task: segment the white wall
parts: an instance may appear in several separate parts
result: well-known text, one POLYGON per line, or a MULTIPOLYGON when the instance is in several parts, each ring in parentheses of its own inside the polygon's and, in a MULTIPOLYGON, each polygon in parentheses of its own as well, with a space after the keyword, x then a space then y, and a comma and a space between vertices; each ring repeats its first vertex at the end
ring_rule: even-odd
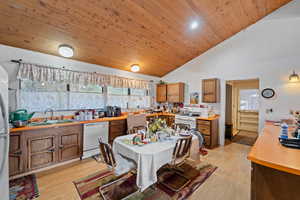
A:
MULTIPOLYGON (((275 98, 268 100, 260 98, 260 130, 263 126, 264 120, 269 119, 275 120, 289 117, 289 109, 296 109, 300 110, 300 83, 292 84, 288 82, 288 78, 294 68, 300 74, 300 0, 295 0, 274 12, 260 21, 237 34, 172 72, 163 77, 163 81, 172 82, 182 81, 188 84, 189 92, 201 92, 201 79, 206 78, 219 78, 221 81, 221 103, 216 107, 219 107, 221 116, 220 121, 220 143, 224 145, 225 107, 225 80, 236 80, 258 78, 260 79, 260 89, 268 87, 274 88, 277 94, 275 98), (274 112, 271 114, 266 114, 266 108, 273 108, 274 112)), ((185 102, 189 102, 188 95, 185 102)))
MULTIPOLYGON (((47 65, 55 67, 64 67, 68 69, 79 71, 90 72, 97 72, 105 74, 112 74, 124 77, 130 78, 134 78, 148 80, 152 80, 156 81, 161 80, 157 77, 151 76, 130 72, 121 70, 83 62, 73 60, 51 55, 46 54, 32 51, 13 47, 0 44, 0 66, 4 67, 8 73, 9 76, 10 88, 16 89, 17 85, 16 78, 18 70, 18 64, 10 62, 13 58, 14 60, 21 59, 25 62, 35 63, 43 65, 47 65)), ((15 107, 15 100, 10 100, 10 108, 12 111, 15 107)), ((36 118, 39 115, 35 115, 36 118)))

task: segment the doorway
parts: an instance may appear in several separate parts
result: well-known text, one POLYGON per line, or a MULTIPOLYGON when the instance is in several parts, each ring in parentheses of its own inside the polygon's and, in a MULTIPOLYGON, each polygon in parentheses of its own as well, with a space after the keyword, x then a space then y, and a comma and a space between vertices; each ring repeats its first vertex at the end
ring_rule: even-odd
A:
POLYGON ((230 139, 233 142, 249 145, 253 145, 258 135, 259 113, 259 79, 250 79, 248 80, 234 80, 226 82, 226 114, 225 118, 226 132, 226 138, 230 139))

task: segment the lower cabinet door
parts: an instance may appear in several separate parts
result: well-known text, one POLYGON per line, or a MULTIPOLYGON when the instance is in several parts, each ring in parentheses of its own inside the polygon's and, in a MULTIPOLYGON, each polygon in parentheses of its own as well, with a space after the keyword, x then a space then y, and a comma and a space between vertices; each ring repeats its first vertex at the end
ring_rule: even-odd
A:
POLYGON ((45 136, 39 137, 28 138, 27 142, 28 154, 28 161, 27 159, 28 165, 28 169, 29 171, 49 166, 56 163, 57 161, 57 150, 56 146, 57 142, 57 136, 53 135, 49 136, 45 136))
POLYGON ((71 133, 69 134, 64 134, 59 136, 59 161, 64 161, 80 157, 81 155, 80 134, 76 133, 71 133))
POLYGON ((73 159, 82 156, 82 127, 80 124, 79 126, 75 126, 65 127, 59 128, 59 132, 58 137, 59 135, 58 141, 59 152, 58 150, 59 157, 59 161, 65 161, 73 159))
POLYGON ((23 154, 24 156, 23 148, 22 137, 22 133, 11 133, 10 136, 9 156, 9 174, 10 176, 22 173, 24 170, 24 165, 23 167, 24 161, 23 163, 24 159, 23 154))

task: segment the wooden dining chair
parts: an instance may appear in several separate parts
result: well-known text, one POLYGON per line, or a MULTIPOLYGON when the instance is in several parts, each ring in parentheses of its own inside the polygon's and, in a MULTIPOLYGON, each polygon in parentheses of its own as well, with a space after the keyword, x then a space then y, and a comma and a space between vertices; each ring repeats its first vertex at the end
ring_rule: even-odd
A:
POLYGON ((130 129, 128 129, 128 134, 134 134, 138 133, 139 130, 145 130, 147 133, 147 127, 145 126, 138 126, 134 127, 130 129))
POLYGON ((178 123, 174 123, 172 126, 173 129, 176 130, 179 128, 180 129, 187 130, 191 130, 191 128, 189 124, 178 123))
POLYGON ((137 127, 146 127, 147 125, 147 121, 146 114, 144 113, 140 114, 129 114, 127 118, 127 126, 128 130, 132 130, 137 127))
POLYGON ((101 157, 104 162, 105 162, 108 167, 114 170, 115 166, 116 168, 116 163, 114 155, 111 147, 110 144, 109 144, 102 142, 101 138, 98 138, 99 146, 101 154, 101 157))
POLYGON ((173 178, 171 182, 168 182, 168 180, 164 180, 160 183, 169 189, 175 192, 177 192, 184 188, 185 186, 191 182, 191 180, 184 175, 184 171, 180 168, 181 165, 185 163, 186 159, 190 156, 190 152, 192 141, 192 136, 187 136, 189 137, 184 137, 177 140, 174 150, 173 149, 172 159, 171 163, 168 165, 169 169, 173 172, 174 180, 173 178), (176 180, 176 177, 178 181, 173 181, 176 180))
MULTIPOLYGON (((104 200, 106 200, 106 194, 111 190, 108 188, 113 188, 117 187, 125 182, 128 182, 128 178, 129 180, 133 175, 133 173, 129 172, 118 176, 115 172, 116 162, 111 146, 109 144, 102 142, 101 138, 98 138, 101 155, 102 159, 106 164, 113 172, 113 174, 118 178, 113 181, 103 185, 99 187, 99 192, 104 200)), ((132 195, 133 195, 139 191, 139 188, 136 186, 129 191, 118 191, 118 199, 124 199, 132 195)))

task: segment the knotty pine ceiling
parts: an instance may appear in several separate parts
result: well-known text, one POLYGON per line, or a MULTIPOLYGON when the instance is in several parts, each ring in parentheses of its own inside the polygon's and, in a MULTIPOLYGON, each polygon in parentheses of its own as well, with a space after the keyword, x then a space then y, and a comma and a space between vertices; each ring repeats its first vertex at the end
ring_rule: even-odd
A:
POLYGON ((50 54, 58 55, 57 47, 61 44, 68 44, 74 47, 75 53, 73 59, 124 70, 130 71, 130 65, 138 63, 141 67, 141 73, 160 77, 177 68, 250 25, 292 0, 83 0, 5 0, 0 3, 0 43, 12 46, 50 54), (194 20, 200 24, 196 29, 191 30, 190 25, 194 20))

